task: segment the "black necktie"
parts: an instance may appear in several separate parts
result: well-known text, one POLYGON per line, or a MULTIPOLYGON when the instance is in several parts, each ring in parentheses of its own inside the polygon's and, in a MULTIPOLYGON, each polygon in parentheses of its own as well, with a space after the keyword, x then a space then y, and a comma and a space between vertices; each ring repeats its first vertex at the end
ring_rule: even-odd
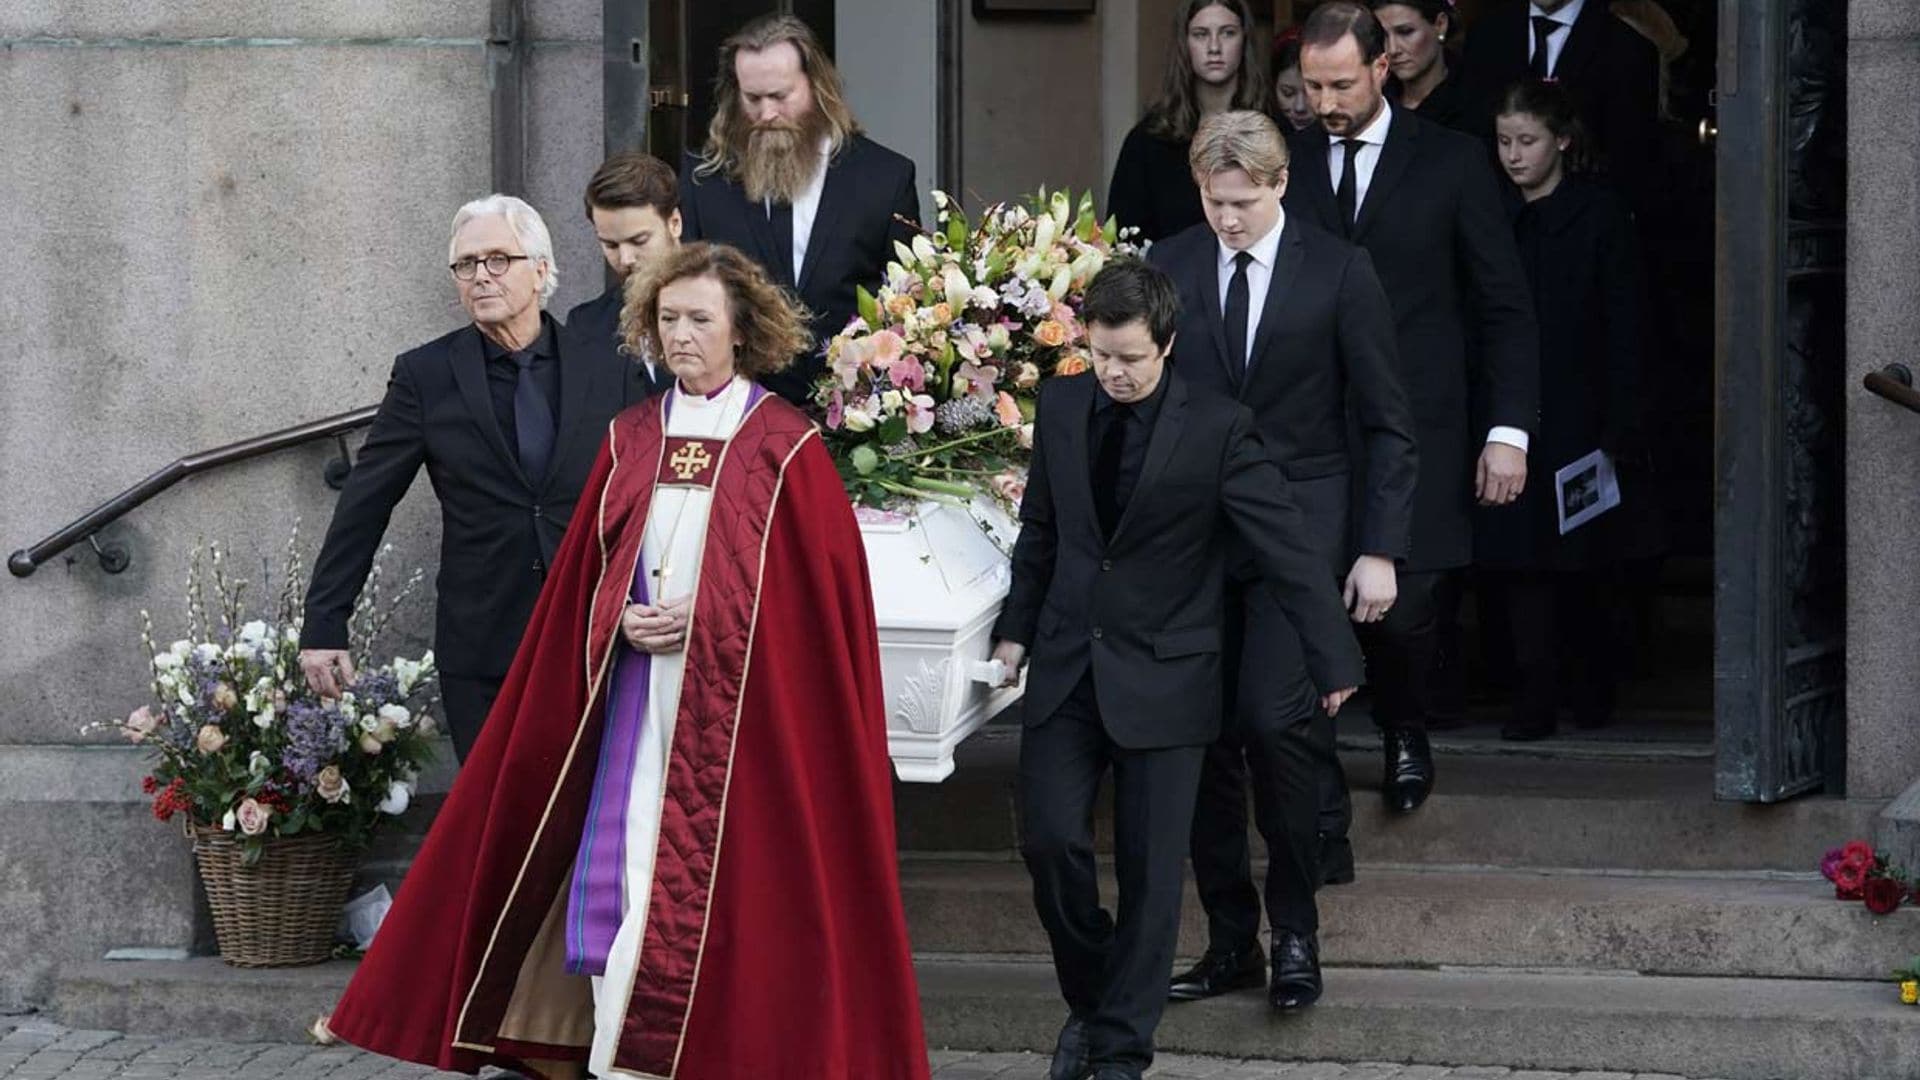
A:
POLYGON ((1550 78, 1549 43, 1551 36, 1562 28, 1562 24, 1548 16, 1533 16, 1532 21, 1534 32, 1534 48, 1530 63, 1530 72, 1534 78, 1544 80, 1550 78))
POLYGON ((1092 476, 1097 516, 1104 536, 1111 537, 1124 508, 1118 492, 1120 471, 1132 410, 1130 405, 1117 402, 1110 406, 1107 424, 1098 447, 1092 476))
POLYGON ((1223 312, 1225 336, 1229 355, 1229 369, 1235 372, 1243 370, 1247 362, 1247 329, 1250 316, 1250 290, 1247 270, 1253 259, 1250 253, 1243 251, 1234 255, 1235 269, 1228 286, 1223 312))
POLYGON ((1364 144, 1360 139, 1348 138, 1340 140, 1344 153, 1342 173, 1336 192, 1336 202, 1341 217, 1343 234, 1351 237, 1357 217, 1358 198, 1357 193, 1357 177, 1358 153, 1364 144))
POLYGON ((537 488, 545 478, 555 439, 555 422, 551 406, 533 375, 532 367, 537 357, 529 350, 510 354, 518 369, 514 401, 514 420, 519 462, 531 485, 537 488))
POLYGON ((777 249, 775 256, 775 272, 781 276, 779 283, 792 288, 797 287, 797 268, 793 264, 793 210, 791 204, 777 201, 769 208, 769 219, 773 227, 774 238, 777 249))

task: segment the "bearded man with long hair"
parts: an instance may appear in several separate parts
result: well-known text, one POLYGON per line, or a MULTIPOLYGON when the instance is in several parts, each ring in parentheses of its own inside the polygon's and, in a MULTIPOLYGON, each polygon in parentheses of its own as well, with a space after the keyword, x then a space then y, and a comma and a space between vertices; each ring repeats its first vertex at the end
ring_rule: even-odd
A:
MULTIPOLYGON (((856 312, 857 287, 878 288, 896 241, 910 240, 920 211, 913 162, 865 137, 847 104, 840 76, 813 31, 795 16, 773 15, 755 20, 722 43, 714 98, 715 110, 703 150, 689 154, 681 174, 684 239, 727 243, 756 258, 775 282, 793 292, 813 314, 811 329, 817 346, 845 327, 856 312)), ((765 380, 768 388, 800 404, 824 365, 817 348, 804 353, 789 369, 765 380)))

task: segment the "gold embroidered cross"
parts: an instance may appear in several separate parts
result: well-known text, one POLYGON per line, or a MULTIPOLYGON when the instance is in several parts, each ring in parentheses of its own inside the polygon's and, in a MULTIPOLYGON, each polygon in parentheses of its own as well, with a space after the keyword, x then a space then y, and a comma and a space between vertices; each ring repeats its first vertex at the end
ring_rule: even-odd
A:
POLYGON ((690 441, 670 457, 668 464, 683 482, 691 480, 705 471, 712 463, 712 457, 700 443, 690 441))

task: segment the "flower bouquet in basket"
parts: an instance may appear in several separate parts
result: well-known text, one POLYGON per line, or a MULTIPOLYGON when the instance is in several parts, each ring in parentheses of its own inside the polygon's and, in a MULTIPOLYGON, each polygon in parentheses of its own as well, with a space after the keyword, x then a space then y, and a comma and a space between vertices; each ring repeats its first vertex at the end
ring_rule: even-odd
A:
MULTIPOLYGON (((158 820, 181 819, 194 843, 223 958, 243 967, 311 963, 327 959, 358 856, 383 824, 408 809, 421 768, 431 760, 434 722, 421 708, 433 681, 433 655, 360 666, 350 687, 337 699, 322 699, 308 689, 299 667, 299 604, 304 588, 295 532, 288 545, 284 579, 272 620, 245 618, 246 582, 231 578, 218 546, 195 553, 188 576, 186 637, 160 649, 148 613, 142 613, 142 642, 150 659, 151 699, 118 725, 128 739, 153 751, 152 771, 142 781, 158 820), (210 609, 205 592, 209 576, 215 597, 210 609)), ((384 608, 379 601, 381 567, 376 563, 352 622, 362 655, 371 655, 396 611, 419 585, 416 572, 384 608)))
POLYGON ((1134 252, 1115 222, 1097 220, 1090 195, 1043 191, 1029 199, 990 206, 975 223, 943 192, 935 191, 936 228, 900 245, 877 295, 860 290, 858 314, 827 346, 827 369, 815 388, 814 400, 824 417, 825 437, 855 504, 880 508, 928 499, 964 502, 984 492, 1017 511, 1029 456, 1036 389, 1043 378, 1086 371, 1085 332, 1077 316, 1084 288, 1112 256, 1134 252))

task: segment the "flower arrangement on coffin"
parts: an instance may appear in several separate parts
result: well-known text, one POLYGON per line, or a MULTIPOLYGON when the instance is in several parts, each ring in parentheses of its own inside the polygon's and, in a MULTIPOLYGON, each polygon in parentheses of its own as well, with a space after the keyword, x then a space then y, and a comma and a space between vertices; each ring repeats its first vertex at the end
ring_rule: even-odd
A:
MULTIPOLYGON (((296 529, 288 544, 283 582, 272 619, 245 618, 246 582, 229 577, 226 558, 217 544, 193 555, 188 576, 186 637, 159 649, 148 612, 142 611, 141 639, 149 659, 151 699, 117 726, 129 740, 153 751, 151 772, 141 781, 159 821, 181 820, 192 836, 213 909, 222 955, 237 963, 312 962, 326 958, 357 855, 385 823, 408 809, 420 770, 431 760, 435 722, 422 708, 434 679, 433 654, 357 666, 355 679, 339 699, 322 699, 308 689, 299 667, 299 601, 304 592, 296 529), (222 909, 262 907, 253 890, 273 890, 276 881, 312 897, 274 895, 265 923, 306 924, 304 944, 251 947, 241 940, 243 916, 262 922, 261 913, 222 909), (288 917, 289 904, 318 905, 298 918, 288 917), (214 596, 211 609, 205 592, 209 576, 214 596), (234 959, 258 954, 281 959, 234 959)), ((381 566, 377 560, 351 622, 362 656, 371 654, 394 616, 422 581, 416 571, 386 606, 380 603, 381 566)))
POLYGON ((963 502, 983 490, 1015 509, 1024 490, 1036 389, 1044 378, 1086 371, 1085 332, 1077 316, 1085 285, 1112 257, 1135 252, 1115 221, 1099 222, 1090 195, 1043 191, 1028 199, 990 206, 975 224, 946 193, 935 191, 936 228, 900 245, 877 295, 860 291, 858 314, 827 346, 827 369, 815 387, 814 401, 823 416, 826 438, 853 501, 879 508, 929 498, 963 502))
POLYGON ((1834 884, 1836 899, 1861 901, 1876 915, 1892 914, 1904 902, 1920 902, 1920 884, 1909 879, 1901 867, 1891 865, 1885 853, 1876 851, 1866 841, 1854 840, 1823 855, 1820 866, 1823 876, 1834 884))

